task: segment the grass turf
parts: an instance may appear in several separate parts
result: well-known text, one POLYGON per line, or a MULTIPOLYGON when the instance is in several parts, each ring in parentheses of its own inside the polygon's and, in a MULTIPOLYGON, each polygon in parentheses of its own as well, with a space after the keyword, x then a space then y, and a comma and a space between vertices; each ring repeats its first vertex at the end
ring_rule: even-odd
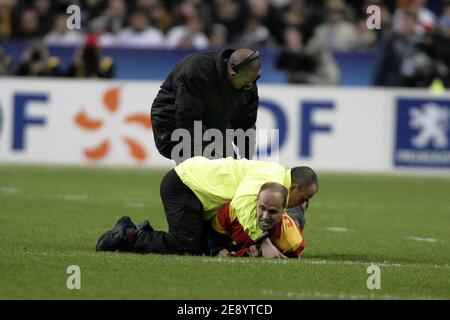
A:
POLYGON ((450 178, 340 175, 320 174, 320 190, 311 203, 304 234, 308 244, 301 260, 280 260, 149 255, 122 253, 96 253, 94 248, 100 234, 111 227, 121 215, 130 215, 137 224, 148 217, 155 228, 168 230, 159 196, 159 184, 165 172, 143 169, 81 168, 22 166, 0 166, 0 299, 450 299, 450 178), (369 290, 366 285, 368 276, 367 267, 372 263, 378 264, 381 270, 381 290, 369 290), (81 290, 68 290, 66 285, 68 265, 78 265, 81 269, 81 290))

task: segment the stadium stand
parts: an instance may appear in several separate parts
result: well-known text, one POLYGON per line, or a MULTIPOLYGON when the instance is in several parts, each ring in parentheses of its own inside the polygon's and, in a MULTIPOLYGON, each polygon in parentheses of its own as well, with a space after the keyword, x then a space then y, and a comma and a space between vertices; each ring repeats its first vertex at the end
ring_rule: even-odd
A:
POLYGON ((91 0, 87 1, 49 0, 7 0, 0 3, 0 39, 6 55, 12 57, 13 65, 1 73, 17 74, 30 41, 38 39, 48 46, 51 55, 59 59, 63 69, 59 74, 65 76, 77 49, 85 43, 86 37, 95 35, 101 47, 107 56, 112 58, 116 68, 115 77, 123 79, 161 79, 168 70, 162 66, 161 57, 169 65, 173 65, 180 57, 192 51, 228 47, 249 47, 261 49, 266 61, 262 82, 324 83, 338 85, 371 85, 427 87, 438 77, 448 88, 449 83, 450 11, 450 2, 443 0, 398 0, 394 1, 370 0, 361 1, 347 0, 249 0, 245 1, 227 0, 174 0, 170 1, 150 0, 91 0), (66 9, 70 5, 77 5, 81 10, 81 30, 68 30, 65 26, 66 9), (381 16, 381 28, 372 30, 366 27, 367 9, 372 4, 379 5, 381 16), (299 59, 281 67, 277 62, 281 53, 299 59), (384 71, 391 64, 396 64, 398 70, 389 69, 399 75, 392 80, 384 71), (404 45, 399 53, 392 49, 394 42, 404 45), (319 57, 308 62, 307 55, 319 57), (305 70, 296 70, 299 64, 305 70), (293 48, 292 41, 298 42, 293 48))

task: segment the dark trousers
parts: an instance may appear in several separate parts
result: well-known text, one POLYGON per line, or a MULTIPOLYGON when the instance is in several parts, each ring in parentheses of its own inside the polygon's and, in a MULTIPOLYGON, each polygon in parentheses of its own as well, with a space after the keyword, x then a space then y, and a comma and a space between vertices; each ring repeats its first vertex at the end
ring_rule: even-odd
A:
POLYGON ((206 243, 205 228, 206 224, 203 218, 203 207, 200 201, 196 196, 181 180, 173 168, 166 174, 161 183, 160 192, 169 228, 169 232, 141 230, 136 233, 135 238, 134 251, 141 253, 182 254, 186 254, 199 255, 208 252, 206 243))

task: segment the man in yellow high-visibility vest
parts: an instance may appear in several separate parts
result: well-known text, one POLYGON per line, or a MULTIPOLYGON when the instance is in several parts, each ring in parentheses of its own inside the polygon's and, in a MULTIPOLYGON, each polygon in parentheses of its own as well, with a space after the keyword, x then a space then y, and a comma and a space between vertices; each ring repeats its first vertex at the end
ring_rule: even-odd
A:
POLYGON ((96 246, 97 251, 130 251, 142 253, 185 254, 199 255, 208 252, 204 234, 205 221, 210 220, 229 200, 231 206, 244 230, 256 243, 260 244, 263 257, 284 257, 270 241, 268 235, 259 228, 256 210, 257 196, 262 184, 269 182, 276 182, 282 184, 289 190, 288 207, 301 206, 309 201, 318 190, 318 183, 317 176, 311 168, 302 166, 289 169, 275 163, 243 159, 237 160, 230 158, 212 160, 202 157, 194 157, 183 162, 167 173, 161 183, 161 196, 169 228, 169 232, 155 231, 148 222, 137 229, 129 217, 122 217, 116 224, 114 228, 104 233, 100 238, 96 246))

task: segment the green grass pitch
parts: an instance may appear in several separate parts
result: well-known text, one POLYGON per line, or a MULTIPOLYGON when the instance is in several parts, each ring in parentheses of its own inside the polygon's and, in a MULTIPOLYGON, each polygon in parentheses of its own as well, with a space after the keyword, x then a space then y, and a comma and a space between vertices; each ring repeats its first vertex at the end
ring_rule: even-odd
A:
POLYGON ((308 244, 301 260, 275 260, 248 258, 226 258, 148 255, 121 253, 96 253, 94 247, 100 234, 111 227, 120 216, 129 214, 137 224, 147 217, 156 228, 168 230, 159 196, 159 187, 164 171, 108 168, 15 166, 2 165, 0 171, 0 299, 450 299, 450 178, 341 175, 319 174, 320 189, 308 209, 304 235, 308 244), (69 265, 78 265, 81 270, 81 290, 70 290, 65 286, 69 275, 65 272, 69 265), (381 269, 381 289, 368 290, 367 285, 367 269, 373 262, 381 269))

